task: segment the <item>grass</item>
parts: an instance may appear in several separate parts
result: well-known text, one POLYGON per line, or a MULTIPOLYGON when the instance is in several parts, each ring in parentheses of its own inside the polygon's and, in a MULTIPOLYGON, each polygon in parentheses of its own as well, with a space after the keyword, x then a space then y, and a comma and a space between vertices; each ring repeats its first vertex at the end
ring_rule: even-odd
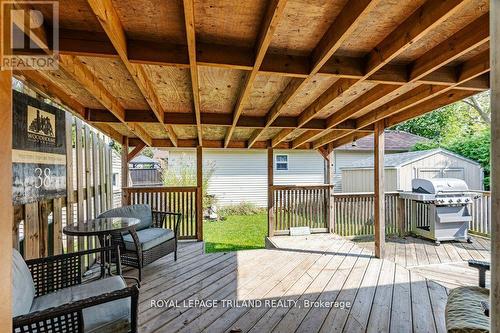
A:
POLYGON ((239 250, 264 248, 265 244, 265 237, 267 234, 267 218, 266 214, 257 214, 253 215, 238 215, 228 216, 226 220, 222 221, 204 221, 204 228, 205 249, 207 253, 214 252, 222 252, 239 250))

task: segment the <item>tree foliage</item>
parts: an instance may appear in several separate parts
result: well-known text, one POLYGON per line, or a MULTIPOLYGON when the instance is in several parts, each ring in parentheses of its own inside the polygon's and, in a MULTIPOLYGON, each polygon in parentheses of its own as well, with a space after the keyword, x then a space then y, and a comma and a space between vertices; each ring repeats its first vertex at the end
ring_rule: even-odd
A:
POLYGON ((395 129, 405 131, 428 138, 431 141, 417 144, 411 149, 416 150, 426 150, 441 147, 478 162, 484 168, 485 174, 484 186, 487 190, 489 186, 490 158, 491 133, 489 119, 490 114, 489 97, 489 92, 485 92, 459 102, 446 106, 424 115, 405 122, 396 126, 395 129))

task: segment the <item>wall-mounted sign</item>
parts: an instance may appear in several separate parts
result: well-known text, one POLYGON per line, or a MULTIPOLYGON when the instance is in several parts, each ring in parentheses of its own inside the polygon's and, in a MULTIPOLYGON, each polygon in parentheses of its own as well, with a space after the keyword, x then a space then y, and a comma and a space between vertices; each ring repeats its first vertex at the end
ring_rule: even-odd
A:
POLYGON ((66 160, 65 125, 65 111, 18 92, 14 90, 13 95, 13 149, 12 153, 13 171, 13 204, 24 204, 45 199, 50 199, 66 195, 66 160))

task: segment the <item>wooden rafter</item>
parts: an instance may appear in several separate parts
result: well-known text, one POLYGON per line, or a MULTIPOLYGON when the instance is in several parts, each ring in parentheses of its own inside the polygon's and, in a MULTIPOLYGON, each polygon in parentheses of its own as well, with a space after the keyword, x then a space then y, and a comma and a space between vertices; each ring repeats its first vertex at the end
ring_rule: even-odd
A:
MULTIPOLYGON (((304 143, 320 136, 330 129, 339 124, 344 120, 354 116, 370 108, 373 104, 378 103, 382 100, 390 100, 393 96, 393 94, 397 94, 397 90, 401 88, 400 86, 392 85, 381 85, 373 88, 366 93, 362 95, 362 97, 351 102, 327 118, 327 127, 324 131, 316 133, 310 137, 308 136, 312 134, 306 133, 294 140, 292 147, 296 148, 300 146, 304 143)), ((330 103, 336 98, 332 98, 329 102, 330 103)))
MULTIPOLYGON (((81 103, 77 101, 56 85, 44 77, 37 71, 31 70, 19 72, 15 73, 17 78, 28 83, 30 87, 34 89, 42 95, 49 97, 56 101, 65 107, 76 116, 82 118, 86 118, 87 110, 81 103)), ((110 126, 104 123, 95 123, 92 125, 117 142, 122 142, 122 135, 116 131, 110 126)), ((110 111, 102 110, 108 113, 110 111)))
MULTIPOLYGON (((379 107, 373 110, 356 120, 356 125, 357 129, 373 124, 378 120, 386 118, 433 98, 449 91, 454 88, 460 89, 461 85, 489 71, 489 56, 484 56, 484 52, 458 66, 457 70, 461 70, 458 75, 459 80, 452 86, 440 86, 436 85, 422 86, 418 87, 386 104, 379 107)), ((348 136, 350 133, 328 133, 317 140, 313 142, 313 147, 319 147, 332 141, 337 140, 344 136, 348 136)), ((466 90, 473 94, 477 92, 466 90)))
MULTIPOLYGON (((410 78, 413 70, 425 67, 425 69, 417 70, 410 81, 410 83, 414 83, 419 79, 446 65, 458 58, 449 52, 451 50, 457 54, 463 54, 471 51, 483 44, 489 41, 487 25, 483 16, 449 38, 434 48, 424 54, 410 65, 411 69, 409 73, 410 78), (440 59, 431 63, 428 59, 440 59), (444 53, 448 55, 445 58, 440 55, 444 53), (473 31, 478 31, 474 35, 473 31), (469 37, 462 38, 464 35, 469 37)), ((460 81, 456 80, 454 84, 447 86, 437 86, 433 87, 431 93, 424 98, 431 98, 436 95, 442 93, 451 89, 486 72, 489 68, 488 57, 482 53, 471 60, 467 61, 455 69, 461 73, 464 68, 468 71, 463 75, 459 74, 460 81), (478 61, 482 62, 478 66, 478 61)), ((333 133, 327 133, 326 129, 323 133, 319 133, 308 140, 319 139, 314 142, 314 147, 318 147, 322 145, 337 139, 333 133), (323 135, 320 139, 317 138, 323 135)), ((348 119, 355 116, 355 112, 349 113, 350 112, 343 113, 339 111, 328 118, 327 123, 327 127, 339 124, 343 119, 348 119)), ((405 103, 418 102, 421 95, 411 95, 407 93, 405 98, 399 98, 405 103)), ((359 122, 359 129, 371 123, 364 121, 371 116, 367 115, 359 122)), ((350 104, 354 105, 365 102, 365 94, 350 104)), ((425 86, 422 93, 427 94, 425 86)), ((376 114, 380 110, 375 110, 376 114)))
MULTIPOLYGON (((83 119, 86 115, 86 110, 84 106, 80 103, 75 100, 64 91, 56 85, 47 79, 37 71, 33 70, 25 70, 27 71, 17 72, 14 74, 21 80, 29 83, 30 86, 37 90, 39 93, 47 95, 64 105, 74 114, 83 119)), ((108 112, 107 109, 103 111, 108 112)))
POLYGON ((201 114, 198 73, 198 66, 196 60, 196 38, 195 29, 194 6, 193 0, 184 0, 183 3, 187 41, 189 58, 191 81, 196 123, 199 145, 202 146, 202 129, 200 112, 201 114))
POLYGON ((164 112, 159 99, 152 84, 143 68, 139 65, 133 64, 128 60, 127 49, 127 43, 126 36, 117 13, 113 5, 111 0, 87 0, 90 6, 116 50, 120 58, 147 102, 157 117, 158 121, 164 126, 169 137, 175 146, 177 139, 172 126, 164 124, 164 112))
POLYGON ((137 144, 132 151, 129 152, 127 156, 127 161, 129 162, 136 156, 145 148, 145 144, 142 142, 141 142, 137 144))
MULTIPOLYGON (((449 17, 459 9, 467 1, 461 0, 449 0, 445 1, 429 1, 424 4, 372 50, 369 54, 367 58, 362 76, 352 83, 351 87, 367 79, 374 74, 390 61, 400 54, 426 34, 429 30, 438 25, 449 17)), ((288 132, 278 133, 272 140, 273 144, 278 144, 295 131, 288 132)), ((308 138, 310 134, 306 135, 304 134, 301 139, 300 136, 294 146, 297 147, 301 145, 303 140, 313 138, 308 138)), ((328 100, 328 106, 343 94, 328 100)), ((373 91, 374 95, 378 91, 385 88, 380 88, 373 91)), ((394 91, 399 87, 394 87, 390 92, 394 91)), ((320 96, 313 104, 319 101, 320 96)), ((316 112, 321 112, 321 108, 316 112)), ((317 136, 312 137, 317 139, 317 136)))
POLYGON ((224 147, 227 147, 230 141, 241 113, 253 87, 253 83, 258 73, 260 67, 265 56, 275 30, 283 14, 287 0, 273 0, 269 5, 265 16, 261 31, 259 35, 256 51, 256 55, 252 70, 247 74, 241 91, 238 98, 233 114, 233 125, 228 130, 226 134, 224 147))
POLYGON ((72 77, 78 82, 107 109, 122 122, 136 135, 146 144, 150 147, 152 140, 151 136, 138 124, 130 123, 125 122, 125 111, 119 102, 103 85, 83 63, 77 58, 73 56, 61 55, 59 61, 60 66, 72 77))
MULTIPOLYGON (((312 55, 313 66, 308 76, 304 79, 297 79, 290 82, 268 113, 266 126, 264 129, 255 131, 249 140, 248 146, 251 147, 258 140, 260 136, 280 114, 289 101, 291 100, 307 85, 341 45, 344 40, 356 29, 363 18, 378 2, 378 0, 364 0, 354 2, 354 5, 346 5, 315 48, 312 55)), ((273 147, 275 146, 290 134, 290 131, 282 131, 273 138, 273 147)))
POLYGON ((490 38, 489 31, 489 15, 485 14, 452 36, 429 51, 412 63, 409 75, 410 81, 415 81, 434 71, 438 67, 440 67, 475 49, 483 44, 488 42, 490 38))
POLYGON ((368 56, 365 67, 365 76, 368 77, 380 69, 412 45, 435 27, 439 25, 450 17, 463 7, 468 2, 463 0, 446 0, 442 1, 427 1, 400 25, 371 51, 368 56))
MULTIPOLYGON (((385 127, 387 128, 408 120, 419 116, 436 109, 443 105, 451 104, 475 94, 473 91, 458 89, 453 89, 448 92, 417 104, 403 112, 397 114, 385 119, 385 127)), ((355 131, 347 135, 330 142, 325 146, 320 147, 332 147, 333 149, 357 140, 370 134, 365 132, 355 131)))

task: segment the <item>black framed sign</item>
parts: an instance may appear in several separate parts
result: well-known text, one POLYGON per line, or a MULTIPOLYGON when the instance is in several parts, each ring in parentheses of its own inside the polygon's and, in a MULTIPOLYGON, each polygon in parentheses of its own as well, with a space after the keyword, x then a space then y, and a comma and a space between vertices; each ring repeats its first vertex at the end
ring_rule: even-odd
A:
POLYGON ((51 105, 42 102, 30 96, 14 91, 13 96, 13 148, 12 152, 13 172, 13 204, 24 204, 45 199, 51 199, 66 195, 66 151, 65 128, 65 111, 51 105))

